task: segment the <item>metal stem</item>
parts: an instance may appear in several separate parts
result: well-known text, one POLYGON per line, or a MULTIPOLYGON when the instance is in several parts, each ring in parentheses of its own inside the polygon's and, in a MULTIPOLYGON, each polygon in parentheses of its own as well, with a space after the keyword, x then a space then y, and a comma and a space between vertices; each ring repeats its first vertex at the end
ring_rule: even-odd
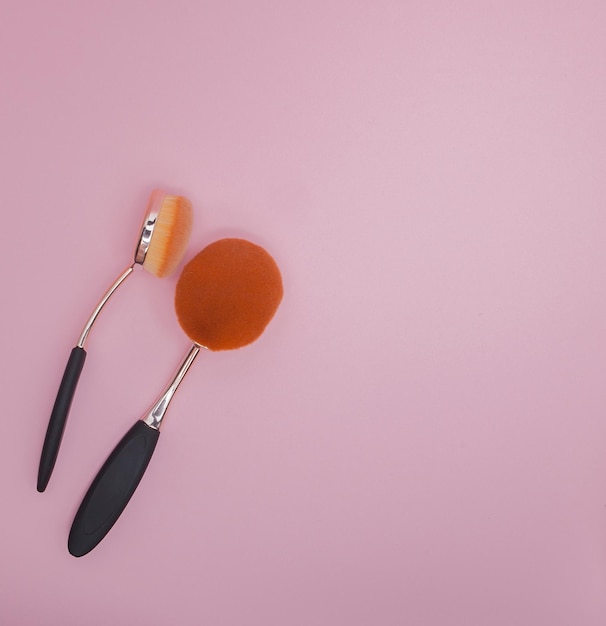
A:
POLYGON ((159 430, 170 402, 180 383, 198 354, 202 346, 194 343, 171 381, 163 393, 142 420, 150 427, 159 430))
POLYGON ((104 306, 115 291, 126 279, 134 270, 134 264, 125 270, 107 291, 99 302, 83 329, 77 344, 78 347, 83 348, 87 339, 89 333, 96 319, 104 306))

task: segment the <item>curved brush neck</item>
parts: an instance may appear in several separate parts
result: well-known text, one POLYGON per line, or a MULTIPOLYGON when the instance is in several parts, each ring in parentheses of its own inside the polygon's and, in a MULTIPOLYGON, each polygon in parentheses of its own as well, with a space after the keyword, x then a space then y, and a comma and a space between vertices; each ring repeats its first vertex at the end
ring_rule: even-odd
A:
POLYGON ((183 378, 201 349, 200 345, 194 343, 173 378, 160 397, 148 412, 141 420, 152 428, 159 430, 170 402, 183 378))
POLYGON ((77 347, 84 348, 88 335, 94 323, 104 306, 116 290, 134 270, 134 264, 125 270, 112 285, 107 291, 97 305, 83 329, 77 344, 77 347))

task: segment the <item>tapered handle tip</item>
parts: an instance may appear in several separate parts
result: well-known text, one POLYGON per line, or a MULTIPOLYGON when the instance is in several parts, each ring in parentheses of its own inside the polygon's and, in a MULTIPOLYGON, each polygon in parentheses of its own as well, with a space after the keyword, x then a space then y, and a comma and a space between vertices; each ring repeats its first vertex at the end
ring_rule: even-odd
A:
POLYGON ((67 419, 86 356, 86 351, 78 346, 71 351, 55 401, 47 429, 41 455, 38 473, 37 486, 38 492, 44 492, 47 486, 54 468, 59 451, 67 419))

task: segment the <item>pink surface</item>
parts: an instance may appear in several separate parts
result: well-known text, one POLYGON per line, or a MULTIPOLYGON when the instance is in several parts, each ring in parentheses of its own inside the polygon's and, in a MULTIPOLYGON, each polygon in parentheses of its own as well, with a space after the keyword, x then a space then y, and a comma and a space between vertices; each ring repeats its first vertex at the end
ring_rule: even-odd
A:
POLYGON ((0 623, 10 625, 405 626, 603 626, 606 621, 606 116, 606 5, 602 2, 305 1, 5 2, 0 27, 3 314, 1 367, 4 409, 0 461, 2 481, 0 623), (89 339, 89 354, 54 474, 45 494, 35 492, 38 459, 49 414, 67 356, 101 291, 129 264, 149 192, 157 185, 189 196, 197 216, 187 259, 220 236, 243 236, 266 246, 282 268, 286 295, 276 317, 259 342, 236 353, 201 354, 174 400, 155 457, 129 507, 105 541, 88 556, 75 560, 66 550, 68 527, 90 481, 117 440, 154 399, 189 346, 172 311, 175 276, 162 281, 140 271, 117 296, 89 339))

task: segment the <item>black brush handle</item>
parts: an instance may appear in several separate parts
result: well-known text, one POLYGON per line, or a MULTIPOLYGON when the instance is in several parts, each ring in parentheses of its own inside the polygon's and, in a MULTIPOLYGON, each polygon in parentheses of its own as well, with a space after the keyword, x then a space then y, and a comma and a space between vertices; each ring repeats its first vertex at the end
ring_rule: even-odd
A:
POLYGON ((71 352, 55 401, 50 418, 42 450, 38 474, 37 491, 44 492, 47 486, 57 458, 67 419, 86 356, 86 351, 80 347, 74 347, 71 352))
POLYGON ((68 541, 68 550, 72 555, 77 557, 85 555, 98 545, 117 521, 136 489, 150 461, 159 437, 160 432, 139 420, 125 435, 110 455, 93 481, 80 506, 72 524, 68 541))

